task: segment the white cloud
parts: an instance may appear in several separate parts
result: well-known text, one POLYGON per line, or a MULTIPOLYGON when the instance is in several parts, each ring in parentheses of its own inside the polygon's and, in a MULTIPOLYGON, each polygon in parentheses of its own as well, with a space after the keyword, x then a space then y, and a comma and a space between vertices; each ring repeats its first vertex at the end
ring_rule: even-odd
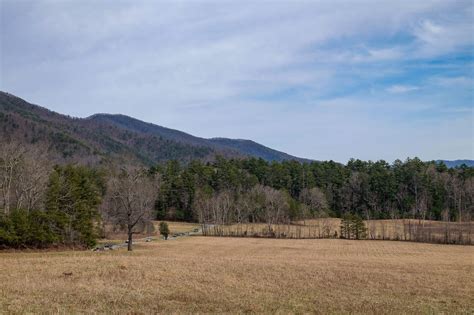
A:
POLYGON ((386 89, 387 92, 397 94, 402 93, 406 93, 415 91, 421 89, 417 86, 407 85, 393 85, 386 89))
POLYGON ((437 22, 427 19, 420 22, 413 30, 413 35, 417 38, 419 46, 415 54, 419 57, 437 56, 455 51, 456 49, 472 47, 473 43, 473 37, 472 35, 474 31, 472 20, 466 19, 452 18, 454 19, 446 21, 444 20, 437 22))
POLYGON ((432 44, 437 44, 445 35, 446 37, 447 30, 441 26, 436 24, 429 20, 425 20, 420 23, 414 30, 414 35, 420 40, 427 43, 432 44))

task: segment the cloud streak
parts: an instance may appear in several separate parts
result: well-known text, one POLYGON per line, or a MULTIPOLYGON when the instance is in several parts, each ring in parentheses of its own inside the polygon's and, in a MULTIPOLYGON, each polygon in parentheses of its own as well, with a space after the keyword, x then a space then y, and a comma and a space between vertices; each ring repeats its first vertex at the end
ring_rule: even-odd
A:
POLYGON ((414 91, 419 90, 419 88, 418 86, 400 85, 394 85, 389 87, 385 90, 388 91, 390 93, 406 93, 414 91))

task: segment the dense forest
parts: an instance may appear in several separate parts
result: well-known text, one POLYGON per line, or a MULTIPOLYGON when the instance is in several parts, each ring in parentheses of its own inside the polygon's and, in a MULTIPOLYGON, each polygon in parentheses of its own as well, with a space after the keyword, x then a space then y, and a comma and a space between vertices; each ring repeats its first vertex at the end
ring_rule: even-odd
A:
POLYGON ((199 220, 204 204, 209 202, 218 204, 229 198, 230 209, 223 219, 209 218, 213 222, 227 223, 243 220, 254 222, 265 221, 261 204, 262 200, 276 198, 282 208, 280 220, 297 220, 311 217, 326 216, 340 217, 347 213, 356 214, 365 219, 386 219, 409 218, 460 221, 471 220, 474 209, 474 168, 463 166, 448 169, 443 162, 423 162, 417 158, 402 161, 398 160, 391 164, 384 161, 368 162, 352 159, 345 165, 330 161, 324 162, 301 163, 296 161, 268 162, 261 159, 231 159, 217 158, 214 162, 205 164, 199 161, 194 161, 186 165, 180 165, 176 160, 152 168, 150 172, 161 174, 162 183, 156 203, 157 218, 190 221, 199 220), (238 218, 245 207, 239 204, 249 202, 255 206, 242 217, 238 218))
POLYGON ((331 161, 306 163, 297 161, 269 162, 258 158, 228 159, 218 156, 208 163, 197 159, 187 163, 169 161, 149 168, 115 164, 96 166, 63 164, 57 165, 42 148, 14 143, 2 145, 0 152, 0 248, 64 246, 92 247, 107 227, 126 232, 131 243, 133 234, 152 229, 151 220, 178 220, 219 225, 237 223, 288 224, 292 222, 316 218, 353 216, 364 220, 408 218, 464 222, 471 221, 474 210, 474 169, 466 166, 448 168, 441 162, 423 162, 416 158, 389 164, 384 161, 370 162, 351 160, 345 165, 331 161))

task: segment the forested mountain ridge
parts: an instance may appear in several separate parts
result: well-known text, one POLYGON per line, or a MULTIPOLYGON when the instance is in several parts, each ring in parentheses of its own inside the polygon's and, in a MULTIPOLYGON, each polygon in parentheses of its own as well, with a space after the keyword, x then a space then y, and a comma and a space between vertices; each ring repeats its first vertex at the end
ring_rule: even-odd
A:
POLYGON ((128 116, 117 114, 96 114, 86 118, 93 121, 109 123, 121 128, 137 132, 161 137, 165 139, 190 145, 208 147, 219 152, 225 152, 229 155, 247 156, 261 158, 267 161, 282 161, 286 160, 311 161, 309 160, 296 157, 267 147, 251 140, 222 138, 213 138, 209 139, 197 137, 178 130, 172 129, 141 121, 137 119, 128 116))
MULTIPOLYGON (((213 138, 209 139, 197 137, 184 132, 141 121, 134 118, 118 114, 96 114, 86 118, 76 118, 54 112, 38 105, 34 105, 14 95, 0 91, 0 142, 13 140, 27 145, 38 144, 49 149, 58 155, 58 159, 68 162, 75 162, 80 161, 94 164, 101 163, 111 160, 121 162, 128 162, 144 164, 150 166, 160 162, 175 160, 186 162, 196 159, 207 161, 214 159, 217 154, 228 158, 251 157, 261 158, 267 161, 284 161, 295 160, 301 162, 311 162, 311 160, 300 158, 272 149, 250 140, 221 138, 213 138)), ((454 161, 442 161, 449 167, 454 167, 462 165, 473 166, 474 160, 456 160, 454 161)))
POLYGON ((261 158, 267 161, 278 161, 293 160, 297 160, 301 162, 312 162, 309 159, 297 158, 288 154, 281 152, 275 150, 264 146, 251 140, 240 139, 218 138, 211 138, 210 141, 221 146, 236 150, 242 153, 252 157, 256 157, 261 158))
POLYGON ((150 164, 169 159, 179 159, 184 161, 188 159, 203 158, 214 154, 209 148, 193 147, 157 137, 130 131, 110 124, 99 123, 86 119, 81 119, 59 114, 42 107, 31 104, 19 98, 7 93, 0 93, 0 139, 22 143, 27 146, 36 144, 49 150, 58 159, 70 162, 83 162, 95 164, 113 160, 117 162, 130 162, 134 164, 150 164))
POLYGON ((86 119, 94 122, 108 124, 112 125, 135 132, 158 136, 174 141, 196 146, 209 146, 209 141, 206 139, 193 136, 184 132, 164 127, 149 123, 121 114, 109 114, 102 113, 98 114, 94 114, 86 119))
POLYGON ((0 140, 20 142, 29 145, 37 143, 47 147, 61 159, 68 161, 85 161, 91 163, 101 163, 108 160, 121 161, 151 165, 164 161, 174 159, 186 162, 194 159, 211 160, 217 155, 221 155, 225 157, 258 157, 270 161, 297 160, 303 160, 275 150, 270 149, 249 140, 246 145, 241 145, 241 140, 226 139, 226 143, 213 139, 206 139, 193 136, 180 131, 171 129, 148 123, 123 115, 98 114, 82 119, 60 114, 30 103, 9 93, 0 92, 0 140))
POLYGON ((474 167, 474 160, 469 160, 465 159, 463 160, 439 160, 436 162, 443 162, 447 167, 452 168, 460 166, 464 164, 465 165, 469 167, 474 167))

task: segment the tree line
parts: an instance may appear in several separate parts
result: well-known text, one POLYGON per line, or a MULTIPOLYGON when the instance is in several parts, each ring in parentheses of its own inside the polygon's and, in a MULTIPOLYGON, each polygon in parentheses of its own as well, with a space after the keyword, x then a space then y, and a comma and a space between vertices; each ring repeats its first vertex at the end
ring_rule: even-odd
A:
POLYGON ((365 220, 380 219, 400 219, 404 218, 455 221, 471 221, 474 210, 474 168, 465 165, 455 168, 447 168, 443 162, 423 162, 417 158, 402 161, 398 160, 391 164, 384 161, 370 162, 352 159, 345 165, 331 161, 323 162, 301 163, 295 161, 275 162, 268 162, 261 159, 230 159, 218 158, 213 162, 204 163, 196 160, 184 166, 175 161, 151 168, 151 173, 161 173, 162 183, 155 205, 158 219, 195 221, 203 220, 220 224, 236 222, 279 222, 301 220, 326 216, 341 217, 348 213, 357 215, 365 220), (270 218, 268 213, 272 213, 275 218, 270 218))
MULTIPOLYGON (((261 223, 267 225, 270 234, 273 225, 300 222, 316 218, 336 217, 359 218, 356 222, 360 228, 360 220, 410 218, 466 222, 472 219, 474 201, 474 169, 464 166, 448 169, 443 163, 423 162, 416 158, 392 163, 351 160, 345 165, 331 161, 325 162, 299 163, 295 161, 269 162, 259 159, 226 159, 218 156, 211 163, 197 160, 186 163, 171 161, 148 168, 140 168, 123 165, 107 165, 93 167, 81 165, 56 165, 47 152, 38 147, 9 143, 2 146, 0 153, 0 247, 35 247, 64 246, 92 247, 107 225, 127 233, 130 250, 134 234, 153 229, 151 219, 191 221, 211 225, 225 225, 235 223, 261 223)), ((347 227, 347 238, 352 238, 353 228, 347 227)))

